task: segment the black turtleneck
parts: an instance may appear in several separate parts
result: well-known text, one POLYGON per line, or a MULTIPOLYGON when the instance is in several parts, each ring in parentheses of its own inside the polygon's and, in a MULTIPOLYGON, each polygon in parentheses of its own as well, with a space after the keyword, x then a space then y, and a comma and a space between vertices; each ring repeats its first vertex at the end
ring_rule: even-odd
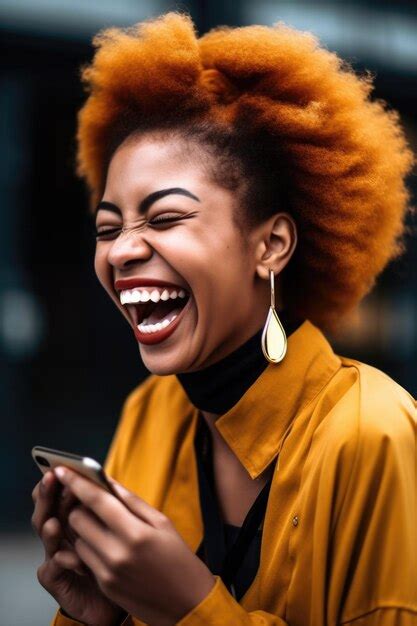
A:
MULTIPOLYGON (((243 344, 219 361, 203 369, 194 372, 177 374, 178 379, 192 404, 200 410, 222 415, 235 405, 238 401, 269 364, 262 351, 261 342, 263 327, 243 344)), ((287 336, 287 337, 299 327, 304 320, 289 314, 287 310, 281 310, 278 314, 287 336)))

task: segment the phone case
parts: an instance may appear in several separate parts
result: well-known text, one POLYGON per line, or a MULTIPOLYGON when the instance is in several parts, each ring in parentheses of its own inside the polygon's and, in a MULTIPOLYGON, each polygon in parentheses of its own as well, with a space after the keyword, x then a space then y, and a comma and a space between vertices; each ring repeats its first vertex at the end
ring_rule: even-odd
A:
POLYGON ((32 457, 42 473, 44 474, 49 470, 61 465, 67 467, 76 471, 105 489, 113 495, 117 496, 111 484, 108 480, 102 467, 97 461, 89 457, 85 457, 64 451, 56 450, 41 446, 36 446, 32 448, 32 457))

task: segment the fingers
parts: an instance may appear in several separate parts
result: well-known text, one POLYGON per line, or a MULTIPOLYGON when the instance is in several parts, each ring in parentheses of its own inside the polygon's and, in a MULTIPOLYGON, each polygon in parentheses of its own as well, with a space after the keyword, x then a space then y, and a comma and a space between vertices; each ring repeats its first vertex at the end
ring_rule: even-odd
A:
POLYGON ((76 552, 72 550, 58 550, 53 557, 56 564, 63 569, 71 570, 76 572, 78 574, 83 576, 87 575, 87 570, 83 562, 76 552))
POLYGON ((71 528, 68 522, 68 518, 69 514, 73 508, 79 504, 78 500, 70 490, 66 487, 64 487, 57 508, 57 516, 60 521, 62 525, 65 536, 67 539, 69 544, 73 545, 75 540, 77 536, 71 528))
MULTIPOLYGON (((63 569, 70 569, 80 575, 85 576, 88 570, 65 537, 63 526, 54 514, 57 508, 57 497, 62 488, 52 471, 47 471, 32 491, 32 497, 35 507, 32 517, 32 526, 41 539, 45 550, 45 561, 38 569, 37 573, 39 582, 46 588, 61 577, 63 569)), ((73 507, 74 497, 68 492, 68 497, 64 499, 64 504, 61 509, 73 507)))
POLYGON ((110 477, 108 477, 119 498, 128 509, 137 517, 155 528, 163 528, 169 523, 169 519, 158 510, 150 505, 136 494, 125 487, 110 477))
POLYGON ((105 524, 108 528, 112 529, 115 533, 122 536, 126 534, 126 529, 135 522, 140 522, 131 513, 122 502, 101 487, 95 484, 90 480, 73 471, 60 466, 55 471, 60 481, 71 489, 72 493, 105 524))
MULTIPOLYGON (((76 566, 74 570, 78 574, 83 576, 88 575, 89 571, 86 565, 82 561, 76 553, 74 545, 64 538, 60 544, 60 548, 53 558, 55 558, 58 553, 65 552, 69 552, 73 554, 77 560, 76 566)), ((58 560, 60 560, 61 556, 58 556, 58 560)), ((75 559, 74 562, 75 564, 75 559)))
POLYGON ((63 536, 62 527, 57 518, 51 517, 44 523, 40 533, 41 538, 44 545, 45 551, 45 559, 47 560, 53 557, 55 553, 58 549, 63 536))
POLYGON ((65 486, 62 491, 61 496, 57 508, 57 517, 61 520, 66 520, 70 511, 75 505, 78 501, 74 494, 65 486))
POLYGON ((58 562, 55 558, 46 560, 41 564, 37 570, 37 574, 38 580, 43 587, 49 591, 59 580, 61 580, 64 573, 64 568, 58 562))
POLYGON ((77 534, 86 543, 96 552, 98 556, 105 560, 108 554, 116 551, 120 548, 119 541, 115 537, 100 520, 96 515, 81 505, 74 508, 69 515, 68 520, 71 527, 77 534))
POLYGON ((87 566, 91 571, 96 578, 103 576, 106 569, 104 564, 102 560, 95 550, 89 545, 81 538, 77 538, 76 543, 76 548, 77 554, 82 560, 83 564, 87 566))
POLYGON ((45 549, 45 560, 48 561, 54 559, 56 564, 62 568, 72 570, 81 575, 85 575, 87 571, 82 561, 76 553, 72 545, 65 539, 62 526, 57 518, 49 518, 44 524, 41 532, 41 536, 45 549))
POLYGON ((41 480, 36 486, 32 493, 32 497, 35 504, 34 512, 31 520, 32 526, 39 536, 46 520, 50 518, 53 514, 54 502, 58 482, 52 471, 47 471, 41 480))
POLYGON ((34 504, 36 504, 37 499, 39 496, 39 486, 41 481, 39 481, 36 485, 32 492, 32 499, 34 504))

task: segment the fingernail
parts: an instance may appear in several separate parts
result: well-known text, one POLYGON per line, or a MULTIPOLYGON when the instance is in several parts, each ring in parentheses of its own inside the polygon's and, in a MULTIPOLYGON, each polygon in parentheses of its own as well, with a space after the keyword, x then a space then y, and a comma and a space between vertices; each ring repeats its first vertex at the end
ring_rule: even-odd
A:
POLYGON ((66 477, 66 472, 64 468, 60 467, 54 469, 55 472, 58 477, 58 478, 62 479, 66 477))
POLYGON ((129 495, 129 490, 127 489, 122 485, 118 483, 114 482, 113 483, 113 487, 123 495, 129 495))

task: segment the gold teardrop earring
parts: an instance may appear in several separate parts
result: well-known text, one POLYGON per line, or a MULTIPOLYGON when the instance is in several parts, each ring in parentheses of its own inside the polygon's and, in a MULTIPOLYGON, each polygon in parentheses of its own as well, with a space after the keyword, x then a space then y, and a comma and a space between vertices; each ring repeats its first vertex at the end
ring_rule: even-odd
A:
POLYGON ((285 331, 280 321, 277 313, 275 309, 275 297, 274 274, 273 270, 269 269, 271 296, 271 302, 268 314, 262 335, 262 341, 261 339, 263 353, 267 360, 273 363, 279 363, 285 356, 287 348, 287 339, 285 331))

